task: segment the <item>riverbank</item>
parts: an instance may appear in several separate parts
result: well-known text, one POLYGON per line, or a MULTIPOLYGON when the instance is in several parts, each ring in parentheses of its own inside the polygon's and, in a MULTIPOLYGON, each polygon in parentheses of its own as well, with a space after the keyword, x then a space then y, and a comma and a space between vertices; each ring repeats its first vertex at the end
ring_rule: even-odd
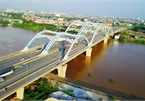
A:
POLYGON ((131 34, 130 30, 129 32, 123 32, 118 34, 121 34, 120 38, 119 36, 119 41, 124 42, 129 42, 139 44, 144 44, 145 46, 145 36, 142 32, 142 35, 141 33, 133 32, 131 34), (132 34, 133 33, 135 34, 132 34))
MULTIPOLYGON (((46 99, 46 101, 50 101, 50 99, 54 98, 58 100, 67 100, 80 101, 84 100, 83 101, 91 100, 93 101, 100 100, 120 100, 123 98, 118 98, 117 96, 117 98, 113 96, 109 96, 106 94, 102 92, 90 89, 90 88, 78 85, 74 83, 70 83, 69 81, 64 81, 67 79, 59 77, 53 74, 50 73, 46 75, 42 78, 45 79, 49 82, 55 86, 56 84, 59 85, 57 84, 61 85, 62 88, 58 91, 56 92, 52 92, 54 93, 50 94, 48 99, 46 99)), ((72 81, 76 81, 78 80, 74 80, 72 81)))
POLYGON ((115 98, 121 100, 143 100, 143 98, 137 97, 137 96, 124 93, 117 91, 102 87, 98 86, 92 84, 77 80, 68 78, 62 78, 50 73, 46 75, 42 78, 45 78, 52 82, 58 82, 73 86, 78 88, 85 89, 85 90, 93 92, 100 95, 101 96, 105 96, 109 98, 109 97, 111 98, 115 98))
MULTIPOLYGON (((120 100, 123 98, 117 98, 113 96, 109 96, 106 94, 102 92, 96 91, 88 88, 73 84, 67 84, 70 83, 66 81, 65 83, 63 82, 57 81, 59 80, 54 80, 54 78, 62 79, 64 78, 59 77, 54 74, 48 73, 50 74, 48 74, 44 76, 40 79, 36 81, 25 87, 24 99, 22 100, 36 100, 53 101, 62 101, 66 100, 77 101, 85 101, 92 100, 90 101, 106 100, 104 101, 113 100, 120 100)), ((20 99, 16 97, 16 95, 12 95, 15 96, 9 101, 15 101, 20 100, 20 99)))
MULTIPOLYGON (((62 78, 57 76, 57 75, 50 73, 41 78, 40 80, 36 81, 29 85, 25 87, 25 96, 24 100, 31 100, 37 98, 39 98, 36 100, 53 101, 62 101, 66 100, 77 101, 86 101, 90 100, 92 101, 103 100, 107 101, 112 100, 143 100, 143 98, 135 97, 137 96, 127 94, 113 90, 97 86, 91 84, 76 80, 68 78, 62 78), (43 88, 43 86, 49 89, 45 90, 43 88), (32 96, 33 94, 33 98, 30 98, 31 94, 32 96), (38 89, 40 90, 38 93, 38 89), (28 98, 25 97, 30 97, 28 98), (42 81, 43 79, 43 83, 42 81), (41 94, 41 98, 40 96, 41 94), (45 93, 46 92, 48 93, 45 93), (27 93, 29 94, 26 94, 27 93)), ((21 100, 15 97, 10 100, 10 101, 14 101, 21 100)))
POLYGON ((36 23, 30 20, 22 19, 20 20, 22 20, 21 23, 11 23, 7 21, 0 21, 0 27, 6 27, 11 26, 15 28, 19 28, 33 31, 41 31, 45 30, 58 31, 66 31, 64 30, 68 27, 63 25, 59 26, 58 26, 54 24, 50 24, 40 23, 36 23))

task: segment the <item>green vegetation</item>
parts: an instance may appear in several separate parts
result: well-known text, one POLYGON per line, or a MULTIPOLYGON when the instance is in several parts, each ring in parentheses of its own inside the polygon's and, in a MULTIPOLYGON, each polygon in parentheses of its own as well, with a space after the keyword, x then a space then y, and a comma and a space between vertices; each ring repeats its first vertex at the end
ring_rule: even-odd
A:
POLYGON ((116 97, 111 96, 111 98, 110 96, 111 100, 115 101, 118 100, 116 97))
POLYGON ((135 25, 135 27, 131 30, 135 31, 138 31, 145 30, 145 25, 143 24, 137 24, 139 25, 135 25))
POLYGON ((123 32, 118 33, 121 34, 120 39, 119 37, 119 41, 124 42, 130 42, 140 44, 145 44, 145 36, 136 34, 132 34, 129 30, 127 30, 123 32))
POLYGON ((145 41, 141 40, 135 40, 132 42, 139 44, 144 44, 145 46, 145 41))
POLYGON ((127 42, 126 41, 125 37, 121 36, 119 39, 119 41, 123 42, 127 42))
POLYGON ((75 30, 66 31, 69 33, 75 34, 79 33, 75 30))
POLYGON ((112 84, 117 82, 117 80, 112 79, 108 79, 109 82, 112 83, 112 84))
POLYGON ((64 25, 60 27, 59 30, 59 31, 64 32, 67 28, 68 27, 64 25))
POLYGON ((126 25, 121 25, 118 23, 114 24, 113 22, 112 27, 126 27, 126 25))
POLYGON ((56 26, 52 24, 39 24, 34 22, 30 20, 28 21, 24 19, 23 18, 23 23, 15 23, 11 26, 15 27, 22 28, 26 29, 31 30, 41 31, 45 29, 47 30, 56 31, 57 30, 57 26, 56 26))
POLYGON ((66 90, 62 91, 67 94, 72 96, 72 94, 73 90, 71 89, 66 90))
POLYGON ((6 25, 7 27, 10 22, 6 20, 0 20, 0 26, 6 27, 6 25))
POLYGON ((43 100, 47 98, 49 96, 47 95, 51 93, 59 90, 59 89, 58 85, 57 87, 53 87, 51 83, 45 82, 41 79, 37 81, 35 85, 36 86, 34 90, 33 88, 33 90, 29 88, 25 90, 24 96, 24 100, 43 100))
POLYGON ((89 97, 84 98, 87 100, 93 100, 89 97))
POLYGON ((91 77, 92 77, 92 74, 88 73, 88 76, 91 77))
POLYGON ((82 21, 84 21, 84 18, 79 19, 82 21))
POLYGON ((21 19, 23 15, 23 13, 16 13, 8 12, 6 13, 9 18, 14 19, 21 19))
POLYGON ((71 21, 76 20, 78 19, 74 17, 75 18, 66 18, 67 21, 71 21))

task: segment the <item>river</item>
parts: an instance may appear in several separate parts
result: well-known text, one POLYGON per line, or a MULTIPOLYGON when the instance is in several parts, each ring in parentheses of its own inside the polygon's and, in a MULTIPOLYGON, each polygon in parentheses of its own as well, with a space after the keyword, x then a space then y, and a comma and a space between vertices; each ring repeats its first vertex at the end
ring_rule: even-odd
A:
POLYGON ((33 37, 36 33, 36 32, 26 30, 17 28, 9 27, 0 27, 0 57, 3 56, 19 51, 23 49, 33 37))
MULTIPOLYGON (((92 55, 91 57, 87 57, 83 54, 82 54, 68 63, 68 66, 66 74, 67 77, 72 78, 86 82, 96 85, 127 93, 136 95, 136 96, 145 98, 145 54, 144 49, 145 51, 145 45, 142 45, 130 43, 122 43, 117 41, 109 40, 107 44, 105 44, 102 42, 93 47, 92 55), (117 80, 117 82, 113 84, 108 81, 108 79, 113 79, 117 80), (92 75, 92 77, 88 76, 88 73, 92 75)), ((9 54, 14 52, 19 51, 24 48, 33 36, 37 34, 37 32, 30 31, 22 29, 17 28, 7 27, 4 28, 0 27, 0 56, 8 55, 9 54)))

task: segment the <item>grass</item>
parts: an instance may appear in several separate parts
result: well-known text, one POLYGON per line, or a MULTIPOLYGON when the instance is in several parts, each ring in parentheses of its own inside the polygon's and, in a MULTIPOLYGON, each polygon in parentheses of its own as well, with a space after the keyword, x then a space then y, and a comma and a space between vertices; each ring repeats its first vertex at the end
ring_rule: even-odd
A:
POLYGON ((107 80, 111 83, 116 83, 118 81, 113 79, 109 79, 107 80))
POLYGON ((93 100, 89 97, 84 98, 87 100, 93 100))
POLYGON ((112 97, 111 95, 111 100, 115 101, 118 100, 116 97, 112 97))
POLYGON ((92 74, 88 73, 88 76, 91 77, 92 77, 92 74))
POLYGON ((63 91, 63 92, 69 95, 72 95, 73 90, 71 89, 70 89, 63 91))

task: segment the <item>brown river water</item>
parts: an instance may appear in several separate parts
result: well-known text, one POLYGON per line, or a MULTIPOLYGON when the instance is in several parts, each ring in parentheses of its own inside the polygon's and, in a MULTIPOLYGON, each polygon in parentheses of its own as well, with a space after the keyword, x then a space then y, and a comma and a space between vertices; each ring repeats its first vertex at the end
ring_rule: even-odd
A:
MULTIPOLYGON (((145 45, 142 45, 130 43, 122 43, 117 41, 109 40, 107 44, 105 44, 102 42, 93 47, 92 56, 90 57, 86 57, 84 53, 75 58, 71 61, 68 64, 68 66, 66 74, 67 77, 86 82, 103 87, 127 93, 136 95, 136 96, 145 98, 145 45), (113 84, 108 81, 108 79, 113 79, 117 80, 117 82, 113 84), (92 74, 92 77, 88 76, 88 74, 92 74)), ((37 32, 30 31, 22 29, 9 27, 4 28, 0 27, 0 56, 4 56, 14 52, 19 51, 25 47, 30 40, 37 32)))

